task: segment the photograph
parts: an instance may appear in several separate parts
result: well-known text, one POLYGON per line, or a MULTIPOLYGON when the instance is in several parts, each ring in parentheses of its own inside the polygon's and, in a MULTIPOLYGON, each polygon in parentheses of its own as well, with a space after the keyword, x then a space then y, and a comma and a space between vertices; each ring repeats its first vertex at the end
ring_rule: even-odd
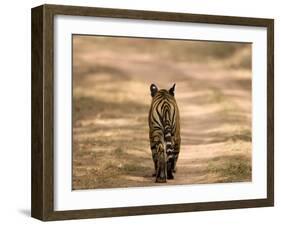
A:
POLYGON ((251 182, 252 178, 252 43, 154 38, 107 36, 72 34, 72 190, 181 185, 251 182))

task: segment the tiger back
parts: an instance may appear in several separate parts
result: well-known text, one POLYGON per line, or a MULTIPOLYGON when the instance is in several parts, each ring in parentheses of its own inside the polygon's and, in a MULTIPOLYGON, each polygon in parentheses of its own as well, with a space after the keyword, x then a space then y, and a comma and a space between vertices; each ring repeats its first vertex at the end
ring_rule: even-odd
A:
POLYGON ((174 94, 175 88, 175 84, 168 90, 163 90, 165 89, 158 90, 157 85, 151 84, 150 88, 152 99, 148 120, 149 126, 149 134, 150 144, 155 171, 154 175, 156 178, 156 182, 166 182, 166 179, 172 179, 174 178, 173 174, 176 170, 176 165, 178 158, 180 150, 180 144, 181 140, 180 135, 180 119, 178 107, 175 98, 174 94))

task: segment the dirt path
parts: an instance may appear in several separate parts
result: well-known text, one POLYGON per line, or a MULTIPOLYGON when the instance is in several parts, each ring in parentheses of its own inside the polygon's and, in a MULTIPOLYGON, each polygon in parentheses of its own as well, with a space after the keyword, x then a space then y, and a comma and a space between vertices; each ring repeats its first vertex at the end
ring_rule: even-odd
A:
POLYGON ((74 77, 73 120, 74 124, 73 151, 73 189, 143 186, 157 185, 151 176, 153 167, 149 146, 147 117, 151 99, 149 89, 150 83, 155 83, 161 88, 169 88, 176 81, 176 98, 180 110, 182 146, 174 180, 169 180, 167 184, 183 184, 206 183, 237 181, 251 180, 251 70, 223 68, 220 64, 190 63, 179 61, 164 61, 150 54, 130 53, 130 56, 107 50, 97 51, 96 45, 91 48, 86 39, 77 39, 74 51, 74 77))

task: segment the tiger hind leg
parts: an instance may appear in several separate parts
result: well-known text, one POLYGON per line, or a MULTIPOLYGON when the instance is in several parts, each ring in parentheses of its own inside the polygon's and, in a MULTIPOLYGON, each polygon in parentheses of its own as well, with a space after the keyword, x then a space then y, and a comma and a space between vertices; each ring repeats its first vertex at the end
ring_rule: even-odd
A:
POLYGON ((152 177, 155 177, 156 176, 157 168, 157 150, 155 148, 151 148, 152 153, 152 157, 154 164, 154 172, 152 173, 152 177))
POLYGON ((157 148, 157 157, 156 174, 156 178, 155 182, 160 183, 165 183, 167 178, 167 169, 166 156, 164 150, 164 148, 162 144, 159 144, 157 148))
POLYGON ((176 168, 178 157, 180 152, 181 140, 179 137, 178 139, 174 140, 174 145, 175 143, 174 147, 173 158, 174 156, 174 161, 172 169, 175 174, 177 170, 177 168, 176 168))

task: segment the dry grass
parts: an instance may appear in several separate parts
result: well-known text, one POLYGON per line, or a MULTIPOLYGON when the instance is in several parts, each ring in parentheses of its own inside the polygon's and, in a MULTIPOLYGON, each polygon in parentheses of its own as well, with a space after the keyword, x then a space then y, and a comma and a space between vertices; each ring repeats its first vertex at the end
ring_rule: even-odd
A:
POLYGON ((216 175, 217 181, 215 182, 227 182, 246 181, 250 181, 251 179, 251 159, 250 157, 246 157, 243 155, 233 155, 235 156, 227 157, 219 157, 212 160, 211 159, 208 168, 209 172, 213 173, 216 175))

